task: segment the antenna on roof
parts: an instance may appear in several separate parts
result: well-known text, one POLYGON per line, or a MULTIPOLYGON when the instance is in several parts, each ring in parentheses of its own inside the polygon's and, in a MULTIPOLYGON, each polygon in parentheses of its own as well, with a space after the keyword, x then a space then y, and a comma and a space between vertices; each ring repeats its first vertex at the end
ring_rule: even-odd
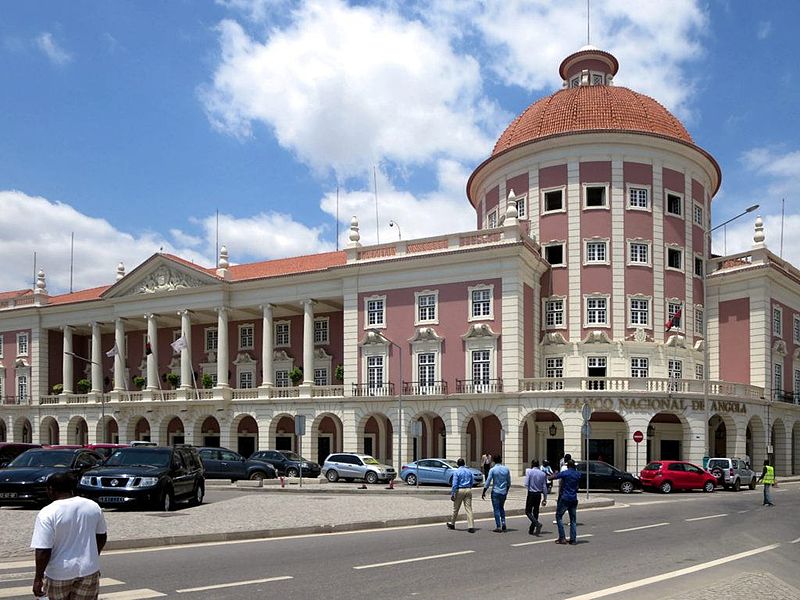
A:
POLYGON ((784 228, 785 206, 785 199, 782 199, 781 225, 780 244, 780 253, 779 255, 781 259, 783 254, 784 232, 784 228))
POLYGON ((373 164, 373 173, 374 185, 375 201, 376 223, 376 227, 377 243, 380 244, 379 224, 378 207, 378 196, 377 183, 376 168, 373 164))
POLYGON ((32 289, 35 289, 36 280, 37 272, 37 254, 35 250, 33 253, 33 282, 32 289))
POLYGON ((219 211, 220 210, 216 209, 216 213, 215 246, 215 253, 214 258, 216 261, 219 256, 219 249, 220 251, 219 242, 219 211))
POLYGON ((587 0, 587 45, 590 45, 590 0, 587 0))
POLYGON ((74 260, 74 232, 71 232, 70 258, 70 281, 69 288, 71 294, 73 291, 73 282, 74 260))
POLYGON ((336 193, 336 250, 339 251, 339 224, 340 226, 339 219, 339 186, 337 182, 336 193))

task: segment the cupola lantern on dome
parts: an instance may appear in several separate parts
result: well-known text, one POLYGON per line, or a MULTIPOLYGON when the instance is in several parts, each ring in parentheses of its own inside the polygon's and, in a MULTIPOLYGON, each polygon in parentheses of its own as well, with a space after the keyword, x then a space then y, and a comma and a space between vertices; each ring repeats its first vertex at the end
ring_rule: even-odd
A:
POLYGON ((590 85, 612 85, 614 76, 619 68, 619 63, 613 55, 590 45, 586 45, 576 52, 570 55, 563 60, 559 68, 559 73, 563 81, 563 87, 568 88, 590 85))

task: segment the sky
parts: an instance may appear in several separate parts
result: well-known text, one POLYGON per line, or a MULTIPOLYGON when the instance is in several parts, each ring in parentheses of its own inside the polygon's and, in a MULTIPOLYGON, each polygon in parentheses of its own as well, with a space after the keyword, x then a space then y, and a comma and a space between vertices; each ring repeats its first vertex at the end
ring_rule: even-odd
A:
MULTIPOLYGON (((474 229, 477 221, 464 192, 468 175, 490 152, 501 131, 531 103, 561 88, 557 70, 562 59, 586 43, 586 4, 583 0, 482 2, 477 0, 179 0, 143 2, 112 0, 4 0, 0 24, 0 291, 31 287, 34 251, 52 294, 69 290, 70 235, 74 233, 74 289, 113 283, 119 261, 129 270, 160 249, 211 267, 215 262, 217 210, 220 239, 236 263, 334 250, 337 246, 337 190, 340 247, 345 243, 351 216, 359 216, 363 244, 474 229), (375 184, 380 204, 376 222, 374 199, 375 184)), ((724 180, 713 204, 713 224, 722 223, 756 202, 765 221, 767 247, 780 254, 781 209, 785 206, 783 257, 800 266, 800 142, 800 68, 795 54, 800 2, 656 1, 594 0, 591 5, 591 44, 614 53, 621 65, 615 83, 655 97, 685 123, 696 142, 719 160, 724 180)), ((714 233, 714 252, 746 251, 752 243, 754 213, 714 233)))

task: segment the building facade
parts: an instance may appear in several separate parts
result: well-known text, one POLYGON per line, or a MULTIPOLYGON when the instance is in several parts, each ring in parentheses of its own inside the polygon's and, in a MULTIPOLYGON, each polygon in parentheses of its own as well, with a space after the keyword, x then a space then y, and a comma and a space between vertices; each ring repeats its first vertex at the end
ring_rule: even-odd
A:
POLYGON ((64 443, 143 440, 227 446, 247 454, 256 449, 292 448, 317 461, 334 451, 361 451, 396 464, 423 457, 443 456, 477 462, 484 451, 500 455, 518 472, 531 458, 558 460, 565 451, 584 458, 582 407, 592 407, 588 454, 629 470, 639 470, 649 458, 700 460, 706 455, 749 456, 756 464, 771 452, 780 475, 799 471, 800 459, 800 272, 769 252, 758 224, 752 253, 709 259, 711 202, 722 177, 714 158, 696 144, 681 123, 655 100, 612 84, 619 65, 611 54, 587 46, 561 63, 563 89, 530 105, 501 135, 490 157, 475 169, 466 186, 478 225, 474 231, 368 246, 361 245, 356 217, 344 251, 232 266, 223 247, 216 268, 206 268, 168 254, 157 254, 127 273, 121 264, 111 285, 62 295, 48 295, 44 272, 33 289, 0 294, 0 440, 64 443), (294 435, 297 415, 307 418, 304 436, 294 435))

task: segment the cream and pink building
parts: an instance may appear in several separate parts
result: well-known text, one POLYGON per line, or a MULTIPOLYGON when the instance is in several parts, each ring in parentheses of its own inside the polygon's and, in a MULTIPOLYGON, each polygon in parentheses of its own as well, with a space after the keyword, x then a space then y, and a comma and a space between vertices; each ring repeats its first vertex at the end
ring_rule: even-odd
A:
POLYGON ((560 66, 563 89, 530 105, 501 135, 491 155, 475 169, 467 184, 467 197, 476 213, 476 230, 370 246, 362 245, 355 216, 345 251, 234 265, 223 247, 215 268, 197 265, 176 256, 157 254, 130 271, 110 265, 108 286, 49 296, 43 272, 34 289, 0 294, 0 440, 70 443, 136 440, 226 446, 248 454, 255 449, 294 448, 315 461, 334 451, 362 451, 397 464, 418 457, 446 456, 476 463, 483 452, 501 453, 517 472, 532 458, 556 460, 566 451, 583 458, 581 407, 592 406, 589 455, 634 471, 651 458, 701 460, 704 455, 750 456, 756 465, 771 452, 779 473, 800 472, 800 271, 768 251, 759 220, 751 251, 726 257, 709 257, 711 204, 722 180, 719 166, 674 116, 652 98, 612 84, 619 65, 613 55, 588 46, 566 58, 560 66), (295 437, 295 417, 306 416, 306 435, 295 437), (170 344, 181 337, 188 344, 176 353, 170 344), (632 440, 637 430, 645 435, 641 445, 632 440))

